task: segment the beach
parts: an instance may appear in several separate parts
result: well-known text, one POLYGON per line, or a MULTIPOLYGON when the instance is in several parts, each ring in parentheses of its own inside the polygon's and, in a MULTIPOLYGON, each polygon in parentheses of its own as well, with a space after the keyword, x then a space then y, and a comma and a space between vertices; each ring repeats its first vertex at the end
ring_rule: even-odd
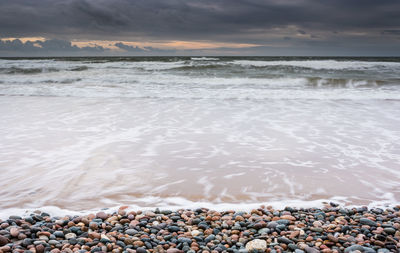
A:
POLYGON ((156 209, 152 211, 129 211, 127 205, 112 213, 101 212, 80 216, 51 217, 46 213, 38 211, 25 217, 11 216, 1 223, 0 248, 1 252, 44 252, 127 252, 131 253, 160 252, 174 253, 187 252, 310 252, 397 252, 400 247, 400 206, 385 210, 378 208, 368 210, 366 207, 349 209, 339 207, 333 202, 322 208, 298 209, 288 207, 282 210, 275 210, 271 207, 262 206, 249 212, 229 211, 220 212, 202 208, 191 210, 182 209, 174 211, 156 209))
POLYGON ((0 250, 22 252, 66 251, 161 252, 197 251, 210 252, 245 252, 249 242, 260 239, 268 244, 261 251, 336 252, 399 252, 400 154, 400 97, 400 58, 226 57, 82 57, 63 58, 0 59, 0 220, 0 250))

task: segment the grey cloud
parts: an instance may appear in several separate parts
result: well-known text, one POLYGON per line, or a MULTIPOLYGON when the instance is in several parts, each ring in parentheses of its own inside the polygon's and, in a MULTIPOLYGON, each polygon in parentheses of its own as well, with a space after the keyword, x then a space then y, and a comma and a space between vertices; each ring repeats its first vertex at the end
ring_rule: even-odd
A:
POLYGON ((176 52, 175 50, 167 50, 151 47, 146 47, 142 48, 138 47, 130 46, 120 42, 109 46, 115 46, 123 50, 123 52, 113 52, 109 49, 101 46, 96 46, 78 47, 74 45, 69 41, 56 39, 41 41, 28 41, 24 43, 18 39, 13 40, 0 41, 0 56, 50 56, 80 56, 85 55, 89 56, 98 55, 143 55, 150 54, 148 55, 161 54, 170 54, 176 52))
MULTIPOLYGON (((375 42, 375 50, 380 50, 383 46, 387 46, 387 38, 381 38, 381 33, 395 35, 400 28, 400 0, 328 0, 324 1, 314 0, 234 0, 91 0, 1 0, 0 5, 0 37, 24 37, 39 36, 64 40, 80 39, 85 40, 97 39, 134 41, 187 40, 250 43, 263 45, 287 41, 286 37, 291 37, 293 42, 299 42, 295 37, 295 32, 313 34, 302 40, 313 40, 317 38, 326 41, 328 46, 335 46, 338 42, 351 41, 356 34, 365 34, 359 38, 359 43, 375 42), (293 34, 280 34, 278 33, 293 26, 293 34)), ((393 37, 391 46, 399 42, 393 37)))
POLYGON ((8 41, 0 41, 0 56, 11 54, 16 55, 20 54, 24 56, 31 55, 40 55, 44 54, 49 55, 66 55, 75 54, 79 55, 83 53, 86 54, 95 54, 104 52, 108 50, 100 46, 92 47, 82 47, 82 48, 72 45, 70 41, 60 40, 56 39, 43 41, 28 41, 24 43, 18 39, 8 41))
POLYGON ((178 52, 175 50, 170 49, 172 50, 163 49, 152 47, 145 47, 141 48, 137 46, 133 46, 127 45, 121 42, 118 42, 113 45, 123 50, 128 53, 133 53, 139 55, 153 55, 157 54, 168 55, 178 52))
POLYGON ((118 43, 113 44, 117 47, 126 51, 133 52, 145 52, 145 50, 141 48, 140 49, 137 45, 136 47, 127 45, 120 42, 118 43))
POLYGON ((117 0, 113 1, 101 0, 4 0, 0 2, 0 32, 2 37, 31 36, 59 36, 68 38, 77 37, 118 37, 141 36, 156 38, 202 39, 207 36, 237 33, 248 29, 267 28, 291 25, 295 25, 301 28, 298 32, 304 32, 303 28, 316 29, 335 29, 339 30, 358 29, 367 29, 383 27, 387 29, 400 25, 400 2, 396 0, 383 0, 379 1, 369 0, 330 0, 321 2, 316 0, 292 1, 252 0, 240 0, 236 1, 224 0, 188 0, 184 1, 176 0, 117 0))
POLYGON ((400 35, 400 29, 396 30, 395 29, 391 30, 385 30, 381 33, 383 34, 396 35, 400 35))

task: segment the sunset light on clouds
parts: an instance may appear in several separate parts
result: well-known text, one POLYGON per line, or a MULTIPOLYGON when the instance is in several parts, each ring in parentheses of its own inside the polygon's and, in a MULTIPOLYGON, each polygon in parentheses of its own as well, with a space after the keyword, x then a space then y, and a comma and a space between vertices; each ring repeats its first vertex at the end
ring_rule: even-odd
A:
POLYGON ((315 0, 295 1, 256 1, 252 0, 236 1, 221 0, 215 1, 208 0, 166 1, 157 0, 137 1, 118 0, 114 1, 96 0, 34 0, 0 1, 0 54, 6 56, 29 55, 35 56, 44 55, 117 55, 248 55, 392 55, 400 52, 400 22, 398 12, 399 2, 394 0, 376 1, 330 1, 323 3, 315 0))

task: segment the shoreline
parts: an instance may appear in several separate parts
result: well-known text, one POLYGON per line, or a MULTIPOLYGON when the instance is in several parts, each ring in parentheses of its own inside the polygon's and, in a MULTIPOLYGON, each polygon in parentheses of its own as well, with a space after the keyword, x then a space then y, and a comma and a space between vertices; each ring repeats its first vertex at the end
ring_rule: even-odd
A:
POLYGON ((66 215, 62 217, 52 216, 48 213, 37 211, 24 217, 12 215, 7 219, 0 220, 0 252, 53 252, 127 252, 131 253, 160 252, 253 252, 322 252, 400 252, 400 205, 384 209, 363 207, 351 208, 341 207, 334 203, 321 208, 294 208, 288 207, 280 209, 262 206, 247 212, 234 210, 216 211, 205 208, 171 210, 157 209, 150 211, 130 211, 126 205, 115 211, 108 210, 85 215, 66 215))

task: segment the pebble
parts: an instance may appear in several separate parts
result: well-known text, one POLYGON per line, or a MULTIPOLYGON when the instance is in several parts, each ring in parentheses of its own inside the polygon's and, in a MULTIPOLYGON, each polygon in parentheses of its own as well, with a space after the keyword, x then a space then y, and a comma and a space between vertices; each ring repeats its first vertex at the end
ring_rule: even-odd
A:
POLYGON ((340 240, 331 234, 328 234, 327 237, 329 240, 335 243, 336 243, 340 240))
POLYGON ((39 253, 43 253, 45 249, 45 247, 41 244, 37 245, 36 246, 36 252, 39 253))
POLYGON ((10 230, 10 235, 13 237, 17 237, 19 233, 19 232, 18 228, 12 227, 10 230))
POLYGON ((136 249, 136 252, 139 253, 147 253, 146 249, 142 247, 140 247, 136 249))
POLYGON ((294 242, 289 239, 285 237, 278 237, 277 241, 280 243, 289 244, 293 243, 294 242))
POLYGON ((284 215, 279 218, 284 219, 286 219, 291 221, 295 221, 296 219, 294 216, 290 215, 284 215))
POLYGON ((60 238, 64 238, 65 237, 63 232, 61 231, 56 231, 52 234, 55 236, 60 238))
POLYGON ((383 230, 386 234, 393 235, 397 232, 396 231, 394 228, 384 228, 383 230))
POLYGON ((268 228, 263 228, 259 230, 258 229, 258 233, 261 235, 265 234, 269 234, 270 233, 270 229, 268 228))
POLYGON ((319 253, 320 251, 312 247, 307 246, 307 248, 306 246, 304 250, 306 251, 304 252, 311 253, 319 253))
POLYGON ((0 236, 0 246, 3 246, 7 244, 8 243, 8 239, 5 237, 1 235, 0 236))
POLYGON ((181 253, 184 251, 174 248, 169 248, 167 251, 167 253, 181 253))
POLYGON ((180 231, 180 228, 176 226, 171 226, 167 229, 171 232, 176 232, 180 231))
POLYGON ((267 248, 267 244, 265 240, 255 239, 256 240, 249 241, 246 245, 246 250, 250 251, 248 252, 257 251, 265 251, 267 248))
POLYGON ((344 252, 347 253, 349 253, 357 250, 361 252, 365 251, 364 250, 364 248, 360 245, 353 245, 351 246, 347 248, 346 248, 344 252))
POLYGON ((367 218, 362 218, 361 217, 360 222, 362 225, 367 225, 376 227, 377 225, 377 223, 367 218))
POLYGON ((139 232, 134 229, 127 229, 125 232, 125 234, 133 236, 134 235, 138 233, 139 232))
POLYGON ((194 237, 199 235, 200 233, 201 232, 197 230, 193 230, 192 232, 191 230, 191 235, 194 237))
POLYGON ((106 220, 108 216, 105 212, 99 212, 96 214, 96 218, 104 220, 106 220))
POLYGON ((68 233, 66 234, 65 235, 65 239, 69 240, 68 239, 76 238, 76 234, 72 233, 68 233))
POLYGON ((195 210, 131 211, 120 209, 114 213, 101 212, 83 216, 52 217, 39 212, 26 217, 17 217, 0 222, 0 252, 33 253, 40 253, 44 252, 59 253, 111 252, 116 253, 171 253, 192 252, 218 253, 223 252, 242 253, 255 251, 273 253, 288 252, 305 253, 337 253, 346 252, 377 253, 400 252, 400 211, 392 209, 338 208, 328 205, 322 209, 314 208, 303 209, 287 208, 283 210, 261 207, 248 213, 230 211, 218 212, 204 208, 195 210))

